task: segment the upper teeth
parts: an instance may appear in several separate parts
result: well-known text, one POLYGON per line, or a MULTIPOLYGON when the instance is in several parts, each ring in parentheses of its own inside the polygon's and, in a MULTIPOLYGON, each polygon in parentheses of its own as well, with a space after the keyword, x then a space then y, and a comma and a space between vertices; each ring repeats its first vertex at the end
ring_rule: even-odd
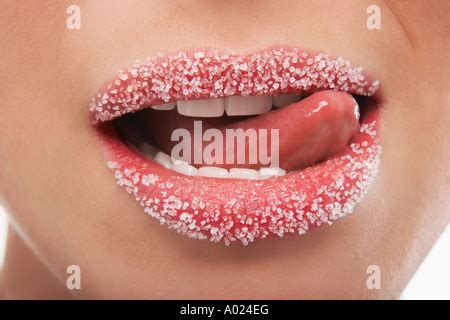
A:
POLYGON ((299 95, 283 94, 275 97, 274 97, 273 101, 273 105, 276 107, 282 107, 288 105, 297 101, 300 100, 300 96, 299 95))
POLYGON ((220 117, 223 115, 225 108, 224 99, 203 99, 201 100, 197 100, 179 101, 177 106, 178 112, 182 115, 194 117, 220 117))
POLYGON ((153 109, 158 110, 173 110, 177 104, 177 110, 181 115, 193 117, 221 117, 225 113, 229 116, 238 116, 257 115, 269 112, 272 108, 272 106, 279 107, 283 107, 300 100, 300 95, 283 94, 275 97, 267 96, 232 96, 224 98, 181 101, 152 106, 153 109))
POLYGON ((232 96, 225 99, 225 108, 227 115, 232 116, 252 115, 256 115, 266 113, 270 111, 272 107, 272 100, 273 100, 271 96, 232 96))

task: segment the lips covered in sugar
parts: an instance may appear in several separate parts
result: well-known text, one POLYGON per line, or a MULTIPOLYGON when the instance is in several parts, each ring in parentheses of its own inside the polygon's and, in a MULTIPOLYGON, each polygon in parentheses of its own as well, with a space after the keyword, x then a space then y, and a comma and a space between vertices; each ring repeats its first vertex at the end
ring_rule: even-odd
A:
MULTIPOLYGON (((296 233, 303 234, 311 228, 332 222, 352 212, 355 205, 363 199, 376 173, 381 152, 378 134, 378 112, 368 109, 359 123, 358 109, 352 97, 343 92, 355 95, 370 96, 378 89, 379 81, 373 81, 358 67, 353 67, 346 59, 284 47, 264 50, 244 55, 213 50, 179 52, 139 62, 123 72, 93 99, 90 107, 102 141, 108 153, 108 165, 113 171, 119 185, 123 186, 150 215, 170 228, 190 237, 228 244, 237 241, 247 244, 257 239, 296 233), (146 144, 138 146, 140 154, 133 151, 121 141, 108 122, 134 112, 151 109, 155 112, 175 112, 175 116, 205 118, 253 116, 239 124, 257 127, 277 123, 285 131, 291 130, 290 138, 285 140, 290 156, 296 149, 294 137, 305 137, 303 143, 318 137, 317 147, 326 145, 323 158, 318 150, 310 160, 301 165, 301 169, 286 173, 283 166, 272 168, 243 168, 212 166, 196 167, 172 158, 165 153, 146 144), (340 151, 331 147, 336 145, 327 135, 346 138, 340 151), (301 126, 295 126, 295 118, 303 111, 308 113, 301 126)), ((297 161, 299 157, 291 157, 291 164, 297 161)), ((304 150, 315 150, 306 146, 304 150)))

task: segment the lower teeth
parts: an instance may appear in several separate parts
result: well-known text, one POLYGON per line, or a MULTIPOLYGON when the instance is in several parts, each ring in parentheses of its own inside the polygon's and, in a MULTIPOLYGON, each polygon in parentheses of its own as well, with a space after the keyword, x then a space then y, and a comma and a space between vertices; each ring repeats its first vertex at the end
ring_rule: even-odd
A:
POLYGON ((139 151, 148 158, 158 163, 166 168, 185 175, 192 176, 198 176, 216 178, 249 179, 247 180, 264 180, 273 177, 280 177, 285 175, 286 171, 278 167, 263 167, 258 170, 242 168, 232 168, 229 170, 222 168, 211 166, 205 166, 197 168, 186 162, 176 159, 174 159, 167 154, 158 150, 149 144, 144 143, 139 146, 139 151))

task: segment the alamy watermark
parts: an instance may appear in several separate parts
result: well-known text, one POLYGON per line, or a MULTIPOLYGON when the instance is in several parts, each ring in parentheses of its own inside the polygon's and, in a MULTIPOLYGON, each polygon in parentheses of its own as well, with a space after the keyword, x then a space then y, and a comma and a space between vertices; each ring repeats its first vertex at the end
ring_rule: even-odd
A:
POLYGON ((80 30, 81 28, 81 10, 79 6, 77 5, 71 5, 67 7, 66 12, 68 16, 66 20, 66 25, 67 29, 72 30, 80 30))
POLYGON ((203 126, 202 121, 194 121, 193 137, 189 130, 182 128, 175 129, 171 135, 171 142, 179 142, 172 148, 171 155, 172 159, 180 160, 190 164, 198 164, 215 165, 228 164, 258 164, 275 167, 279 166, 279 129, 243 129, 239 128, 235 129, 225 129, 225 134, 221 130, 214 128, 209 128, 203 132, 203 126), (207 143, 204 149, 203 143, 207 143))
POLYGON ((377 30, 381 29, 381 10, 379 6, 377 5, 372 5, 368 6, 366 11, 369 15, 366 21, 366 25, 369 30, 377 30))
POLYGON ((77 265, 69 265, 66 270, 66 273, 70 275, 66 278, 66 287, 70 290, 81 290, 81 270, 79 266, 77 265))
POLYGON ((369 276, 366 281, 366 285, 369 290, 375 290, 373 289, 380 290, 381 288, 381 268, 377 265, 369 265, 367 268, 366 272, 369 276))

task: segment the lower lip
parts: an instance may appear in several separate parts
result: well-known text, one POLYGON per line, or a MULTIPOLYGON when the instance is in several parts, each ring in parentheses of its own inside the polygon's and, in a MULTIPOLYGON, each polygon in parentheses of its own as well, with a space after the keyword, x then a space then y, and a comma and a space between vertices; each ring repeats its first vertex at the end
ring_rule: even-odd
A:
POLYGON ((118 184, 131 194, 147 213, 171 229, 195 239, 208 239, 214 242, 223 242, 227 245, 238 240, 246 245, 256 240, 275 236, 282 237, 289 234, 303 234, 312 228, 326 224, 331 224, 336 220, 353 212, 354 206, 363 199, 377 171, 381 153, 378 131, 378 110, 370 110, 362 120, 360 130, 352 139, 344 151, 319 164, 286 175, 261 181, 229 179, 220 179, 186 176, 164 168, 158 164, 148 160, 125 145, 118 136, 111 124, 105 124, 99 127, 98 132, 107 153, 108 167, 113 171, 118 184))

